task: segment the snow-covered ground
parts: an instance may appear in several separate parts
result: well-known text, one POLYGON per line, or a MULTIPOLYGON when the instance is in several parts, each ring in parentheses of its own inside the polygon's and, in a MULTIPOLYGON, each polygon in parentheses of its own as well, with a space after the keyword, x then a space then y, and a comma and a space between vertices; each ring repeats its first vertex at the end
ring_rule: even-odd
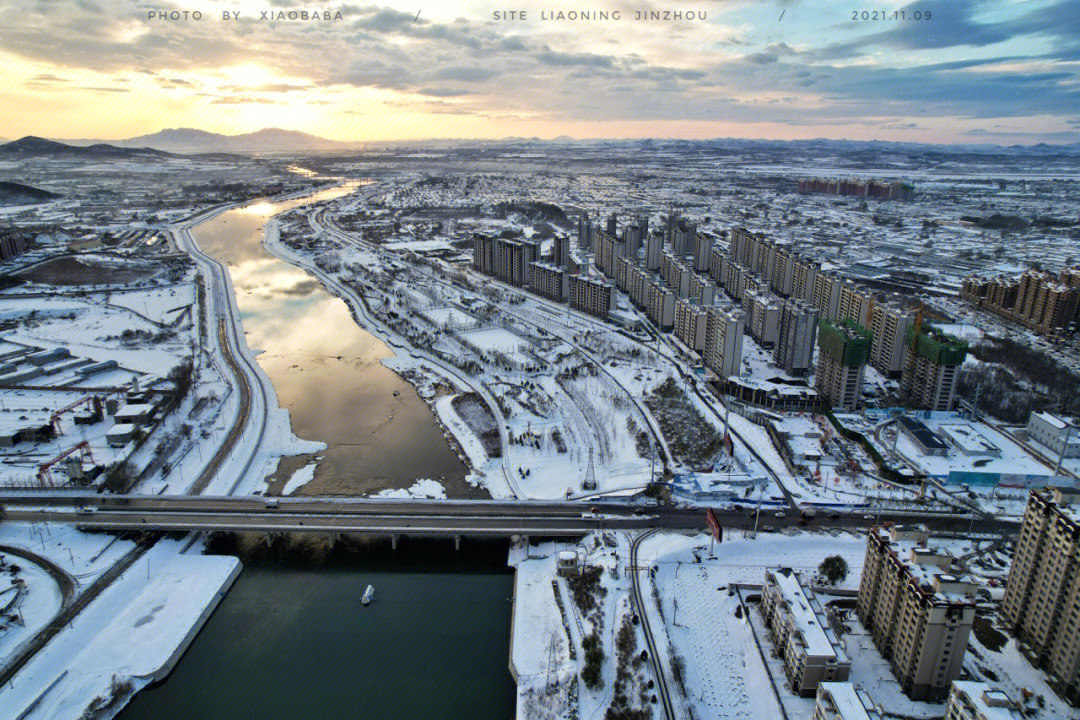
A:
POLYGON ((92 708, 99 709, 98 718, 112 718, 137 690, 167 673, 240 571, 240 562, 232 557, 200 555, 198 546, 181 554, 181 541, 161 540, 75 618, 71 627, 60 633, 26 664, 3 691, 0 716, 3 720, 26 719, 76 718, 92 708))
POLYGON ((60 610, 63 599, 61 590, 56 581, 41 567, 19 556, 0 552, 0 607, 5 613, 0 619, 0 666, 24 642, 33 637, 60 610))

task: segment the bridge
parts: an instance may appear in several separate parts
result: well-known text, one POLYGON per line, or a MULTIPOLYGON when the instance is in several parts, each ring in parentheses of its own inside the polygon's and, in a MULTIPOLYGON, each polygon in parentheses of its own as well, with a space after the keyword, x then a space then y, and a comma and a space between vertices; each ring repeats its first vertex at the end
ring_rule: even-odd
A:
MULTIPOLYGON (((657 528, 676 530, 705 530, 704 510, 667 506, 645 507, 617 501, 596 501, 588 504, 538 501, 503 501, 403 500, 301 496, 293 498, 136 495, 115 495, 67 492, 54 494, 13 492, 0 494, 0 502, 6 518, 19 521, 65 523, 92 530, 119 531, 304 533, 462 536, 580 536, 596 530, 636 531, 657 528)), ((778 530, 798 524, 824 528, 852 529, 868 527, 879 522, 920 523, 937 532, 1014 534, 1018 524, 997 519, 955 514, 900 512, 843 512, 821 513, 809 521, 789 510, 762 509, 758 519, 756 507, 733 507, 713 509, 720 523, 729 530, 778 530)))

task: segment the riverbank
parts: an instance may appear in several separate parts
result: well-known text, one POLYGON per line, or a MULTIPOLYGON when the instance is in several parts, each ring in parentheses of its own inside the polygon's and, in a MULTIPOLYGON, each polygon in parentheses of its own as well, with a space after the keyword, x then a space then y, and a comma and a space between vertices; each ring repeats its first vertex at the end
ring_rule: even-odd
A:
MULTIPOLYGON (((263 241, 264 248, 278 259, 302 270, 319 281, 324 289, 345 303, 356 326, 377 338, 389 348, 392 355, 380 359, 381 364, 410 386, 416 394, 428 407, 442 435, 468 470, 463 482, 486 491, 489 496, 496 499, 514 497, 515 493, 504 478, 499 459, 490 458, 481 451, 476 453, 476 439, 464 430, 464 422, 454 422, 455 413, 441 402, 445 397, 436 388, 453 388, 454 392, 476 392, 476 387, 465 381, 461 375, 414 350, 369 313, 364 297, 347 289, 317 264, 309 254, 296 249, 281 240, 278 220, 272 220, 267 226, 263 241)), ((449 497, 468 497, 472 496, 442 479, 449 497)))
POLYGON ((67 629, 35 655, 3 691, 0 720, 41 720, 90 716, 102 720, 115 717, 136 692, 167 675, 208 620, 241 571, 240 561, 234 557, 200 555, 201 543, 186 549, 183 541, 162 539, 81 612, 67 629))

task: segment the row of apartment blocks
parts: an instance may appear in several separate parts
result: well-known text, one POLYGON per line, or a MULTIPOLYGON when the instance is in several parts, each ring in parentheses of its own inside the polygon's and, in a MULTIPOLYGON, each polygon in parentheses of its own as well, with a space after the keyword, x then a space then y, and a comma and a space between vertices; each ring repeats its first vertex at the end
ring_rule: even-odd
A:
MULTIPOLYGON (((800 363, 790 361, 787 343, 782 343, 785 311, 805 318, 814 312, 823 330, 817 331, 818 338, 837 332, 850 336, 851 344, 857 347, 858 363, 837 362, 837 356, 823 357, 819 352, 817 389, 835 406, 853 409, 861 396, 862 364, 869 363, 886 377, 897 378, 915 403, 932 410, 949 410, 953 407, 960 366, 966 354, 966 345, 923 325, 917 311, 904 306, 897 297, 880 300, 865 287, 821 269, 820 263, 741 228, 732 231, 728 255, 713 250, 710 272, 730 297, 740 302, 746 314, 750 335, 765 348, 777 346, 776 360, 789 374, 802 375, 800 363), (791 306, 792 300, 803 304, 791 306)), ((795 337, 809 341, 812 359, 813 333, 804 330, 795 337)))
POLYGON ((1080 701, 1080 489, 1051 487, 1030 492, 1007 582, 1001 609, 1002 618, 1019 642, 1020 649, 1034 666, 1046 669, 1052 686, 1073 703, 1080 701))
POLYGON ((549 300, 568 303, 573 309, 601 318, 606 318, 611 310, 612 287, 609 283, 570 271, 574 264, 569 252, 568 238, 558 237, 553 244, 553 262, 541 261, 540 243, 536 241, 493 237, 478 233, 473 237, 473 267, 480 272, 517 287, 526 287, 532 292, 549 300))
MULTIPOLYGON (((974 681, 954 681, 949 691, 942 720, 1020 720, 1028 716, 1005 692, 986 683, 974 681)), ((826 682, 820 684, 811 720, 881 720, 885 717, 896 717, 875 704, 867 692, 857 689, 851 682, 826 682)))
POLYGON ((908 202, 914 200, 914 188, 912 184, 899 181, 883 182, 875 180, 809 178, 797 180, 798 193, 822 193, 874 198, 886 200, 898 200, 908 202))
MULTIPOLYGON (((971 681, 954 681, 949 691, 942 720, 1020 720, 1027 716, 1006 693, 983 682, 971 681)), ((868 693, 856 688, 851 682, 824 682, 819 685, 814 711, 810 720, 881 720, 888 712, 879 709, 868 693)))
MULTIPOLYGON (((948 554, 927 548, 928 533, 924 528, 908 529, 875 527, 870 534, 856 611, 872 636, 874 644, 890 662, 902 689, 913 699, 945 702, 945 720, 1002 720, 1023 716, 1006 693, 980 682, 958 680, 975 612, 974 584, 947 573, 954 559, 948 554)), ((789 568, 766 569, 761 598, 761 612, 777 655, 782 661, 791 691, 803 697, 817 697, 812 720, 880 720, 882 715, 868 694, 848 682, 852 662, 814 593, 801 574, 789 568)))
POLYGON ((1056 275, 1042 270, 1030 269, 1016 278, 1001 276, 990 278, 971 276, 962 281, 960 296, 973 304, 1048 337, 1058 337, 1065 333, 1075 330, 1080 323, 1080 266, 1073 266, 1056 275))

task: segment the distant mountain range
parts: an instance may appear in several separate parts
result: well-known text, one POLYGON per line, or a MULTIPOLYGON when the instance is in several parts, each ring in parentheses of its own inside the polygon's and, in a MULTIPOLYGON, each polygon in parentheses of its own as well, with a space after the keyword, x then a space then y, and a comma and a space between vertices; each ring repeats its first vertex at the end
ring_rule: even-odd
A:
POLYGON ((169 153, 143 147, 127 148, 101 143, 84 146, 76 146, 32 136, 26 137, 0 145, 0 158, 15 159, 42 158, 40 157, 95 160, 134 159, 162 159, 173 156, 169 153))
POLYGON ((63 142, 77 146, 91 146, 102 143, 122 148, 149 148, 166 152, 184 154, 235 153, 253 154, 298 153, 322 153, 348 151, 360 148, 362 144, 333 141, 303 132, 272 128, 236 135, 226 135, 188 128, 164 129, 152 134, 121 140, 67 140, 63 142))
POLYGON ((59 196, 53 193, 33 187, 12 182, 0 181, 0 206, 11 205, 23 205, 44 202, 59 196))
POLYGON ((30 136, 0 145, 0 157, 21 158, 45 156, 108 159, 131 158, 151 159, 193 154, 278 154, 295 155, 352 152, 375 148, 404 150, 447 149, 469 147, 495 148, 500 147, 543 149, 554 146, 593 147, 639 147, 643 149, 701 150, 746 152, 775 150, 802 152, 847 154, 868 153, 903 153, 1001 155, 1017 157, 1080 156, 1080 143, 1020 145, 966 144, 929 144, 906 142, 837 140, 829 139, 791 140, 720 138, 701 140, 657 139, 576 139, 564 135, 549 140, 536 137, 507 137, 496 139, 437 138, 421 140, 384 141, 368 143, 340 142, 297 131, 272 128, 236 135, 226 135, 188 128, 178 128, 127 139, 106 141, 85 139, 56 141, 30 136))

